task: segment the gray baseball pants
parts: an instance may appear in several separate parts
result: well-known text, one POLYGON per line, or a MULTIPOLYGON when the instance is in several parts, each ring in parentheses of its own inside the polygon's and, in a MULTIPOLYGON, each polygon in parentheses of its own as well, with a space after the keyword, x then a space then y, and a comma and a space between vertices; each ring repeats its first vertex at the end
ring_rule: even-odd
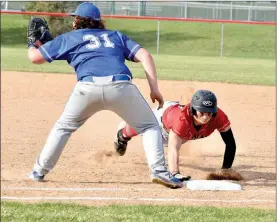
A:
POLYGON ((132 81, 112 82, 104 79, 103 81, 93 82, 77 82, 77 83, 59 119, 57 120, 48 137, 45 145, 38 158, 37 158, 33 169, 39 173, 44 175, 54 168, 62 152, 72 133, 85 123, 87 119, 97 112, 104 110, 109 110, 117 114, 138 132, 138 134, 143 134, 143 143, 146 156, 150 170, 153 172, 157 170, 161 171, 166 170, 162 137, 159 125, 151 109, 135 85, 130 82, 132 81))

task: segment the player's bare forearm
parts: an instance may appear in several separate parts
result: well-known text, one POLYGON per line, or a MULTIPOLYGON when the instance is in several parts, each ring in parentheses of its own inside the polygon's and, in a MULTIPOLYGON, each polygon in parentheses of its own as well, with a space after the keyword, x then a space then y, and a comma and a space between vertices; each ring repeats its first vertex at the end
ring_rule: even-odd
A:
POLYGON ((137 62, 141 62, 145 71, 146 75, 150 88, 151 93, 150 94, 151 99, 154 104, 155 100, 159 102, 159 106, 158 109, 162 108, 164 103, 163 97, 159 90, 157 80, 157 76, 155 64, 153 59, 151 55, 145 49, 141 48, 137 51, 137 52, 134 58, 134 61, 137 62))
POLYGON ((156 68, 152 57, 149 53, 149 55, 145 61, 142 64, 145 71, 146 76, 150 87, 151 91, 155 91, 158 90, 158 86, 157 77, 156 68))
POLYGON ((171 129, 169 133, 168 144, 168 163, 170 172, 174 173, 175 172, 179 172, 179 151, 181 147, 182 143, 182 139, 176 134, 175 134, 171 129))
POLYGON ((156 67, 153 59, 151 55, 144 48, 140 48, 142 49, 139 49, 135 56, 135 61, 137 62, 141 62, 144 69, 151 91, 157 91, 158 89, 157 76, 156 67))
POLYGON ((46 61, 39 50, 40 49, 38 49, 34 47, 30 47, 28 50, 28 58, 32 63, 37 64, 42 64, 46 62, 46 61))

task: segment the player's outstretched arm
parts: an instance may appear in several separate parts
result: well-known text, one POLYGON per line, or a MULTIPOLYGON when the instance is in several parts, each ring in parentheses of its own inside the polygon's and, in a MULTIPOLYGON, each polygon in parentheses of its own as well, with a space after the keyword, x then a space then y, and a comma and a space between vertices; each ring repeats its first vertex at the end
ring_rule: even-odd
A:
POLYGON ((224 156, 223 164, 222 165, 222 169, 226 169, 231 168, 235 157, 236 149, 236 145, 235 141, 231 128, 230 128, 224 132, 220 132, 220 134, 223 140, 226 145, 224 156))
POLYGON ((168 163, 170 172, 174 173, 175 172, 179 172, 179 152, 182 145, 182 139, 175 133, 171 130, 170 129, 168 140, 168 163))
POLYGON ((209 173, 206 178, 208 180, 233 180, 238 181, 243 180, 243 179, 242 175, 238 172, 232 169, 233 162, 235 157, 236 149, 236 145, 234 137, 230 126, 220 133, 223 140, 226 145, 223 163, 221 169, 214 172, 209 173))
POLYGON ((137 62, 141 62, 143 67, 145 71, 146 76, 150 87, 151 92, 150 95, 151 98, 153 103, 154 103, 156 99, 159 103, 159 107, 160 109, 163 105, 164 101, 162 96, 160 92, 158 87, 157 76, 156 67, 153 58, 149 52, 143 48, 140 48, 137 52, 134 58, 134 61, 137 62))

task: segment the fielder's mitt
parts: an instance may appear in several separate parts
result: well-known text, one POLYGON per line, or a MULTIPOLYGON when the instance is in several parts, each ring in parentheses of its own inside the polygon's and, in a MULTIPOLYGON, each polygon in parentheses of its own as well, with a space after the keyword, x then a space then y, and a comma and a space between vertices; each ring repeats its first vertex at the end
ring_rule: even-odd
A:
POLYGON ((49 31, 48 25, 45 19, 43 18, 31 18, 31 19, 29 22, 27 29, 27 33, 28 47, 34 47, 38 48, 43 44, 47 42, 52 40, 53 38, 49 31))
POLYGON ((231 180, 238 181, 243 180, 243 178, 240 173, 235 171, 231 169, 221 169, 221 170, 214 172, 209 173, 206 178, 208 180, 231 180))

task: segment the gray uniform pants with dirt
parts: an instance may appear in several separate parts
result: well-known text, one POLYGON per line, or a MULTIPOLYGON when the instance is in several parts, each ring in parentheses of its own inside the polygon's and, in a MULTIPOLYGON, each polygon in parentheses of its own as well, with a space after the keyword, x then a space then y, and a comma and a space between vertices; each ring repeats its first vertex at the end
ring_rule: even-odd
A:
POLYGON ((94 82, 77 82, 77 83, 67 103, 62 114, 52 129, 49 135, 45 145, 42 151, 37 159, 33 169, 40 174, 44 175, 54 168, 66 144, 72 133, 85 123, 87 119, 97 112, 103 110, 109 110, 117 114, 136 130, 139 133, 143 135, 143 141, 145 152, 149 167, 153 175, 157 172, 163 172, 166 178, 170 179, 170 176, 166 170, 162 138, 158 123, 151 109, 135 85, 130 82, 113 82, 106 84, 97 84, 94 82))

